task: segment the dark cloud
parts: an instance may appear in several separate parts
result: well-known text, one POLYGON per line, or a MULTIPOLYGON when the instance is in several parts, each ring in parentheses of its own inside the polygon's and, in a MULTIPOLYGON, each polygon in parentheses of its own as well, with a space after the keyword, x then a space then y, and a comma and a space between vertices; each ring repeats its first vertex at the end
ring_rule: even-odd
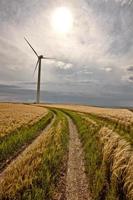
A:
MULTIPOLYGON (((43 90, 41 92, 41 100, 42 102, 57 103, 72 103, 85 104, 101 106, 105 106, 109 107, 116 106, 120 107, 121 106, 126 106, 124 107, 132 106, 132 100, 126 96, 122 94, 113 95, 108 93, 108 94, 103 92, 102 94, 103 96, 98 95, 100 94, 95 95, 97 94, 88 93, 84 94, 83 92, 68 92, 64 91, 60 92, 59 90, 55 91, 43 90)), ((3 85, 2 88, 0 85, 0 97, 1 101, 6 101, 25 102, 34 102, 36 97, 36 91, 32 89, 21 89, 16 87, 16 88, 10 86, 6 86, 6 88, 2 89, 3 85)))
POLYGON ((133 82, 133 76, 129 76, 129 80, 133 82))
POLYGON ((20 87, 15 85, 10 85, 0 84, 0 91, 5 91, 7 88, 7 90, 14 89, 18 89, 20 87))
POLYGON ((129 66, 127 69, 127 71, 132 72, 133 72, 133 66, 129 66))

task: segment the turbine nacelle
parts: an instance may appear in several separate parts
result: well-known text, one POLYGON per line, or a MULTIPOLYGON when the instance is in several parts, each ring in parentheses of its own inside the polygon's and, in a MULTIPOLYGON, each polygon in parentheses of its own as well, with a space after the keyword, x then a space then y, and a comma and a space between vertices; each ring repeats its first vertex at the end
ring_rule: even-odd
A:
POLYGON ((37 57, 40 59, 43 59, 44 57, 45 56, 41 55, 37 57))

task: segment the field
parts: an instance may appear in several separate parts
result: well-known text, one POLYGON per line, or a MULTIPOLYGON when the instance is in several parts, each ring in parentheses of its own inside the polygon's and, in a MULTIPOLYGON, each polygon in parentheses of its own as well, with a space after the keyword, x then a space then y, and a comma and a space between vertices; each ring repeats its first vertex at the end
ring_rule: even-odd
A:
POLYGON ((47 113, 47 111, 44 107, 44 109, 38 108, 40 107, 35 107, 27 105, 17 104, 4 103, 0 103, 0 138, 3 137, 11 132, 20 127, 23 125, 31 123, 31 124, 35 122, 40 118, 47 113))
POLYGON ((3 200, 23 199, 27 200, 31 199, 62 200, 72 200, 76 199, 83 200, 133 200, 133 116, 133 112, 126 109, 113 109, 74 105, 43 105, 4 104, 0 104, 0 136, 0 199, 3 200), (8 123, 8 118, 10 119, 8 123))

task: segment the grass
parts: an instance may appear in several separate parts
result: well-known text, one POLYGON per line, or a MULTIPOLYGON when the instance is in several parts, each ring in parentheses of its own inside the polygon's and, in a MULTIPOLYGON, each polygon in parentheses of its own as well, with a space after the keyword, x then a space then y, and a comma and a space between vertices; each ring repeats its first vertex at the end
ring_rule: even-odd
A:
POLYGON ((8 199, 12 200, 19 199, 25 200, 29 199, 36 200, 36 199, 40 200, 44 199, 47 200, 51 200, 56 186, 58 182, 61 167, 63 158, 67 154, 68 146, 68 123, 66 118, 60 111, 56 111, 56 118, 52 126, 47 133, 43 134, 43 133, 29 146, 17 160, 9 166, 7 170, 4 171, 3 177, 0 183, 0 200, 8 199))
POLYGON ((47 126, 52 119, 53 117, 53 115, 50 111, 49 113, 39 120, 39 121, 32 125, 22 127, 16 131, 12 134, 8 135, 4 140, 0 142, 0 169, 2 169, 5 164, 6 160, 7 160, 16 155, 17 153, 22 147, 27 145, 28 144, 39 135, 42 130, 47 126))
POLYGON ((99 200, 133 200, 133 170, 132 166, 133 162, 133 153, 132 148, 129 142, 128 142, 120 135, 107 127, 103 127, 103 123, 98 120, 98 124, 96 121, 97 117, 94 123, 91 117, 91 120, 89 120, 82 115, 75 112, 69 111, 64 110, 64 112, 68 114, 73 120, 77 127, 84 151, 85 159, 86 172, 88 176, 89 185, 92 196, 92 199, 99 200))
POLYGON ((102 127, 103 126, 107 126, 111 129, 116 132, 123 137, 126 141, 130 142, 131 145, 133 145, 133 126, 132 124, 130 125, 122 123, 119 122, 119 120, 115 120, 107 118, 108 117, 99 116, 95 114, 85 114, 83 115, 93 120, 102 127))
MULTIPOLYGON (((29 199, 37 200, 51 200, 58 182, 63 159, 66 155, 68 150, 69 131, 67 118, 62 112, 70 116, 76 125, 78 130, 79 136, 81 140, 84 152, 85 162, 85 167, 88 178, 90 192, 94 200, 133 200, 133 156, 131 131, 122 124, 116 121, 112 120, 92 114, 85 114, 63 109, 55 109, 53 108, 49 114, 38 122, 29 128, 24 129, 9 136, 9 143, 5 143, 2 148, 5 149, 5 155, 11 155, 15 154, 10 152, 16 152, 25 144, 32 141, 36 137, 32 144, 28 146, 22 154, 12 163, 9 166, 4 172, 0 181, 0 199, 4 200, 8 199, 13 200, 31 200, 29 199), (52 113, 55 113, 56 118, 50 129, 44 134, 39 132, 48 121, 52 119, 52 113), (16 148, 17 144, 16 141, 19 143, 23 137, 21 145, 16 148), (12 149, 8 150, 8 145, 12 149), (11 144, 14 144, 13 148, 11 144)), ((3 140, 0 145, 4 142, 3 140)))
MULTIPOLYGON (((132 123, 128 123, 127 119, 125 117, 125 122, 124 120, 122 121, 119 119, 114 117, 114 119, 110 118, 112 117, 106 116, 101 116, 97 114, 91 113, 89 113, 81 112, 81 116, 82 114, 83 116, 88 118, 89 119, 90 119, 95 122, 100 126, 102 127, 103 126, 108 126, 108 127, 116 132, 129 142, 133 147, 133 125, 132 123)), ((65 112, 66 110, 69 111, 67 109, 63 109, 65 112)), ((69 110, 70 112, 72 111, 70 110, 69 110)), ((60 110, 62 110, 61 108, 60 110)))
POLYGON ((89 122, 81 117, 80 115, 75 112, 72 112, 64 110, 64 112, 68 114, 72 119, 76 125, 78 130, 79 135, 82 143, 85 155, 85 168, 88 176, 89 182, 89 188, 91 192, 92 196, 92 199, 97 199, 99 196, 101 191, 104 186, 105 177, 104 176, 104 172, 102 168, 101 169, 102 161, 102 150, 101 146, 99 142, 99 138, 97 136, 98 133, 100 128, 96 124, 89 122))
POLYGON ((133 170, 132 166, 133 160, 133 153, 132 148, 129 142, 128 142, 119 135, 106 127, 104 127, 100 130, 99 134, 100 142, 102 145, 103 159, 103 163, 105 168, 108 175, 108 181, 110 190, 108 191, 106 200, 110 199, 110 194, 115 192, 117 199, 122 200, 129 200, 133 199, 133 184, 132 180, 133 176, 133 170))

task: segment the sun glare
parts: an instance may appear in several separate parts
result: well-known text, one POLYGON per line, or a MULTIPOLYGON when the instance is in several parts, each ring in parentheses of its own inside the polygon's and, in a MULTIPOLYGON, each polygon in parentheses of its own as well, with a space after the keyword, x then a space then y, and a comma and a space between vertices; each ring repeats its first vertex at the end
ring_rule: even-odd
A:
POLYGON ((52 25, 56 32, 62 33, 66 33, 70 31, 72 27, 73 23, 73 19, 71 11, 66 7, 59 7, 61 8, 57 8, 54 12, 52 16, 52 25))

